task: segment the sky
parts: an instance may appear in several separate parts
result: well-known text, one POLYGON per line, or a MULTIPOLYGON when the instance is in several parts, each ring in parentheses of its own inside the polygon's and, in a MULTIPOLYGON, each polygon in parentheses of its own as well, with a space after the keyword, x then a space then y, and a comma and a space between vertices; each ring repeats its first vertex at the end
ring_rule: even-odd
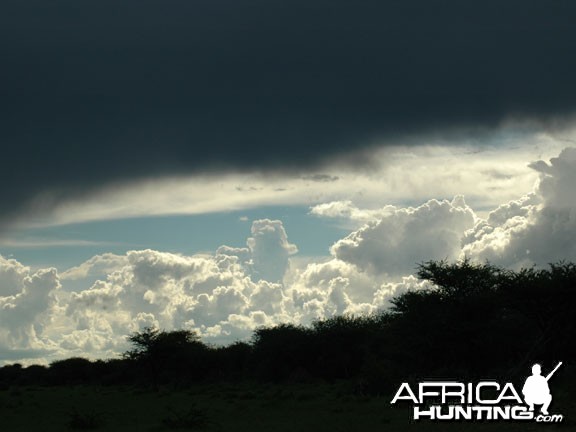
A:
POLYGON ((64 357, 114 358, 127 349, 126 336, 147 326, 194 330, 208 343, 221 344, 249 338, 254 328, 288 322, 302 324, 339 314, 367 314, 386 309, 395 295, 429 286, 414 276, 419 262, 468 258, 516 269, 576 258, 576 64, 575 3, 564 1, 485 1, 196 0, 97 0, 75 1, 5 0, 0 4, 0 314, 0 363, 46 363, 64 357))

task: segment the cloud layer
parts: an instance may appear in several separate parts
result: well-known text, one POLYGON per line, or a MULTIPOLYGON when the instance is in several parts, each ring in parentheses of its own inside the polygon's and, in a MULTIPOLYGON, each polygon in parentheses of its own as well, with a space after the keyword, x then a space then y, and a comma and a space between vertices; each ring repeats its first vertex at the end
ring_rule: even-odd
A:
MULTIPOLYGON (((376 208, 384 203, 403 205, 417 205, 434 198, 446 198, 463 194, 471 207, 481 211, 491 210, 500 204, 515 199, 531 188, 538 177, 538 172, 527 167, 526 161, 555 156, 565 145, 561 137, 527 127, 509 125, 491 133, 489 141, 499 145, 479 145, 475 140, 442 139, 424 136, 419 145, 407 146, 400 145, 390 146, 371 153, 369 169, 357 169, 336 164, 311 171, 315 174, 277 173, 272 174, 244 173, 159 178, 106 189, 94 194, 87 194, 69 201, 58 202, 41 212, 17 219, 21 226, 47 226, 102 220, 182 214, 204 214, 269 206, 313 206, 338 202, 341 209, 344 201, 351 200, 366 213, 366 208, 376 208)), ((2 245, 42 245, 37 239, 9 239, 2 239, 2 245)), ((360 219, 352 219, 353 225, 358 226, 360 219)))
POLYGON ((126 335, 145 326, 193 329, 209 342, 222 343, 248 337, 255 328, 282 322, 309 323, 315 319, 341 314, 364 314, 388 307, 392 297, 410 289, 420 289, 428 285, 413 276, 416 264, 429 260, 470 258, 515 268, 534 265, 543 266, 561 259, 576 261, 576 197, 573 186, 576 180, 576 149, 568 148, 548 162, 540 161, 530 164, 541 176, 533 192, 495 208, 486 218, 479 218, 460 195, 450 200, 431 200, 414 207, 385 206, 380 209, 362 209, 349 202, 326 203, 310 209, 318 217, 348 219, 359 226, 333 245, 329 256, 302 264, 292 258, 298 252, 280 220, 254 220, 245 248, 222 246, 215 253, 187 256, 147 249, 130 251, 124 255, 103 254, 60 274, 54 269, 33 270, 12 259, 0 258, 0 353, 4 359, 49 359, 75 355, 111 358, 126 349, 126 335), (68 282, 83 282, 86 287, 73 291, 67 288, 68 282))

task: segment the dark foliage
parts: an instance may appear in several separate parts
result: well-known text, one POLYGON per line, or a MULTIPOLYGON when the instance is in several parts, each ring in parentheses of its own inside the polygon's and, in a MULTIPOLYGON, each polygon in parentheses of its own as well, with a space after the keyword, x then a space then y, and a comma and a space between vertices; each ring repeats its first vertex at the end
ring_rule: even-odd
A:
POLYGON ((250 369, 250 364, 253 353, 253 345, 243 342, 236 342, 232 344, 224 347, 216 347, 211 350, 211 356, 210 372, 213 379, 222 380, 239 380, 247 377, 250 369))
POLYGON ((55 361, 50 364, 49 374, 48 376, 51 383, 78 384, 93 380, 95 375, 94 363, 87 359, 78 357, 55 361))
POLYGON ((290 324, 283 324, 272 328, 263 328, 256 330, 253 339, 254 352, 252 362, 253 360, 254 371, 258 378, 276 381, 286 379, 293 375, 300 374, 308 374, 312 368, 316 350, 311 330, 303 327, 290 324))
POLYGON ((133 363, 136 368, 141 371, 143 376, 148 378, 155 387, 176 377, 181 381, 185 382, 203 377, 209 362, 210 349, 200 341, 197 335, 188 330, 162 331, 152 328, 146 328, 141 332, 136 332, 128 337, 134 348, 125 353, 125 358, 133 363))

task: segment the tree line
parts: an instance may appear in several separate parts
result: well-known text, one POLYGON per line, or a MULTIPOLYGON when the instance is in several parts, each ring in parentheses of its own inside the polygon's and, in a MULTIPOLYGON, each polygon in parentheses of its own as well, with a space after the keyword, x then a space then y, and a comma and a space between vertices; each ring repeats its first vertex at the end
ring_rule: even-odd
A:
POLYGON ((68 385, 81 384, 165 386, 187 386, 197 382, 256 380, 268 382, 303 382, 349 380, 362 392, 376 394, 388 392, 403 380, 431 378, 447 379, 488 377, 509 379, 526 376, 532 363, 553 364, 560 360, 569 365, 576 355, 576 264, 560 262, 545 269, 528 268, 512 271, 486 263, 478 264, 465 260, 460 262, 432 261, 420 264, 417 276, 433 283, 431 288, 406 292, 394 298, 390 309, 368 316, 339 316, 316 321, 310 326, 285 324, 256 329, 250 341, 238 342, 222 347, 206 345, 194 332, 187 330, 165 331, 149 327, 128 336, 132 348, 123 354, 122 358, 92 361, 84 358, 71 358, 52 362, 49 366, 34 365, 25 368, 18 364, 0 367, 0 386, 23 385, 68 385))

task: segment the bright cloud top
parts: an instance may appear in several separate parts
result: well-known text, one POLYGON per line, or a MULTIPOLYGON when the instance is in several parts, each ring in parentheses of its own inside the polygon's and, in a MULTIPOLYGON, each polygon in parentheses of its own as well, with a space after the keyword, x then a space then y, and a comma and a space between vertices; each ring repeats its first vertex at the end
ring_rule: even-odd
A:
MULTIPOLYGON (((274 175, 240 174, 202 175, 187 177, 151 179, 128 185, 121 184, 61 202, 53 208, 51 197, 40 197, 31 207, 36 210, 27 217, 21 217, 18 222, 25 225, 55 225, 124 218, 184 214, 200 214, 256 208, 260 206, 297 205, 313 206, 330 202, 352 200, 357 206, 373 209, 385 203, 405 204, 408 196, 412 205, 440 197, 446 198, 464 194, 469 205, 481 212, 517 198, 530 189, 538 177, 538 173, 528 167, 526 161, 551 157, 559 152, 564 143, 552 135, 525 130, 520 133, 513 127, 502 127, 488 142, 481 145, 471 140, 450 141, 427 138, 424 145, 388 145, 370 154, 370 166, 360 165, 355 169, 353 164, 328 164, 315 173, 278 172, 274 175)), ((7 244, 11 239, 2 239, 7 244)))
POLYGON ((490 214, 488 219, 477 224, 473 231, 467 232, 464 241, 463 253, 478 259, 487 259, 495 263, 517 268, 534 264, 541 265, 562 260, 576 260, 576 191, 574 187, 576 183, 576 148, 567 148, 549 162, 539 161, 530 165, 540 173, 540 180, 534 192, 514 201, 502 205, 490 214))
POLYGON ((47 359, 70 356, 112 357, 126 349, 126 335, 145 326, 193 329, 208 341, 225 343, 249 336, 254 328, 284 322, 309 323, 314 319, 347 313, 356 314, 370 313, 389 306, 391 298, 409 289, 420 289, 427 285, 413 276, 416 264, 429 260, 469 258, 512 267, 542 265, 562 259, 576 261, 576 149, 565 149, 548 163, 541 160, 530 165, 538 174, 539 180, 532 192, 500 205, 484 218, 479 217, 461 195, 449 200, 430 199, 414 207, 387 206, 365 210, 349 201, 331 201, 313 207, 310 213, 323 218, 337 218, 356 227, 332 246, 328 257, 297 266, 297 246, 291 243, 281 220, 254 220, 245 248, 222 246, 215 253, 189 256, 146 249, 130 251, 124 255, 102 254, 60 274, 54 269, 31 270, 15 260, 0 258, 0 351, 6 359, 40 357, 47 359), (71 291, 65 287, 69 281, 86 283, 85 289, 71 291))

